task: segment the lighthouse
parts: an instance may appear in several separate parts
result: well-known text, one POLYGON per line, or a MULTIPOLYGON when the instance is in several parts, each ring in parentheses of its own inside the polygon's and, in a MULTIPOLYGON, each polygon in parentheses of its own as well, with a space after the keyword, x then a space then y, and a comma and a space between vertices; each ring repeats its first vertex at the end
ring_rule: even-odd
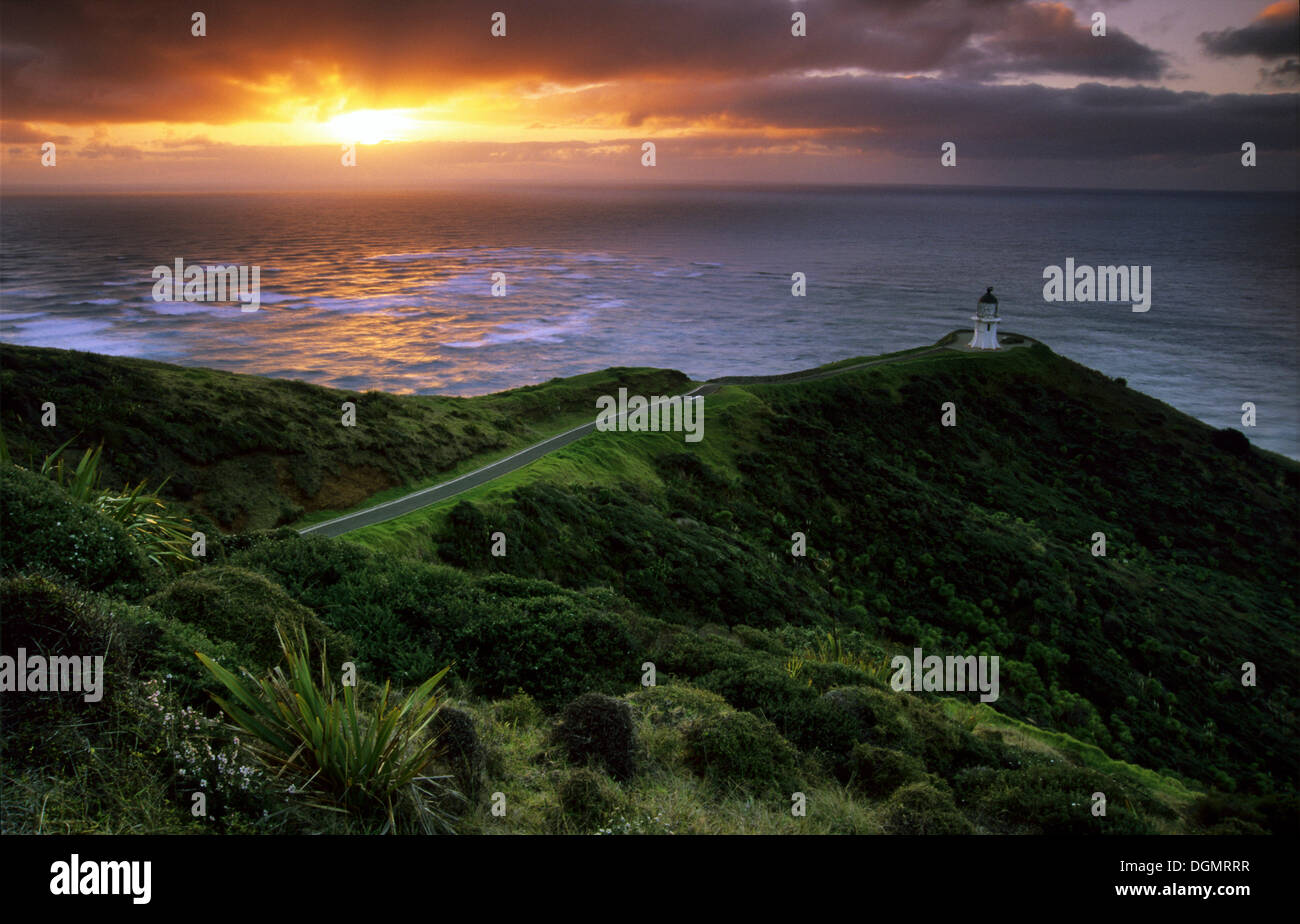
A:
POLYGON ((977 302, 977 314, 971 318, 975 323, 973 336, 969 348, 993 350, 1000 349, 997 337, 997 326, 1000 319, 998 315, 998 301, 993 294, 991 285, 977 302))

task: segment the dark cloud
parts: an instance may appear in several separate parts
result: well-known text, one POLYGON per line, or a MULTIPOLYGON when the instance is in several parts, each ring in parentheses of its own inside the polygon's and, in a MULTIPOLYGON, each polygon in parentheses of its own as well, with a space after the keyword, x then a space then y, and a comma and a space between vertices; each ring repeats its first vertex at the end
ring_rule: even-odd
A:
POLYGON ((1264 88, 1288 88, 1300 85, 1300 59, 1293 58, 1279 64, 1272 68, 1260 68, 1260 86, 1264 88))
POLYGON ((1063 74, 1104 78, 1155 79, 1167 72, 1167 56, 1140 43, 1117 29, 1108 28, 1105 36, 1093 36, 1090 21, 1077 20, 1073 10, 1060 3, 1036 3, 1008 8, 1002 28, 982 44, 986 59, 974 64, 996 75, 1023 74, 1063 74))
POLYGON ((1221 57, 1255 56, 1267 59, 1294 57, 1300 49, 1300 4, 1282 2, 1273 4, 1244 28, 1202 33, 1198 38, 1209 54, 1221 57))
MULTIPOLYGON (((340 182, 337 147, 229 145, 186 127, 137 146, 115 144, 116 122, 224 123, 281 117, 280 105, 330 106, 346 94, 348 108, 415 106, 472 91, 501 97, 518 126, 553 129, 618 126, 618 138, 596 142, 425 142, 363 147, 356 177, 426 180, 432 163, 481 177, 504 164, 520 176, 647 178, 639 169, 639 143, 656 140, 660 162, 652 178, 697 176, 759 175, 770 164, 804 178, 831 164, 835 177, 870 179, 878 164, 911 182, 1031 182, 1043 176, 1067 185, 1087 173, 1088 182, 1161 181, 1181 168, 1198 183, 1260 182, 1265 166, 1242 178, 1240 144, 1254 141, 1273 171, 1295 164, 1297 93, 1211 94, 1087 82, 1071 88, 993 82, 1005 77, 1149 80, 1169 76, 1167 57, 1111 26, 1106 37, 1092 37, 1087 16, 1060 3, 1014 0, 799 0, 808 17, 808 38, 791 37, 789 0, 649 0, 504 3, 396 0, 382 5, 296 0, 264 5, 213 0, 191 5, 144 1, 10 4, 0 7, 0 74, 4 95, 3 144, 49 141, 40 126, 64 123, 100 127, 86 144, 59 144, 59 173, 40 172, 24 146, 15 180, 48 183, 129 176, 178 184, 340 182), (939 146, 947 140, 958 143, 959 171, 939 169, 939 146), (494 40, 489 33, 490 13, 507 6, 508 36, 494 40), (190 12, 197 4, 207 13, 207 38, 190 36, 190 12)), ((1298 69, 1292 57, 1269 62, 1262 75, 1271 89, 1294 85, 1298 69)), ((1294 186, 1294 177, 1268 172, 1269 183, 1294 186)), ((1238 35, 1279 18, 1268 11, 1238 35)), ((1215 47, 1242 47, 1240 39, 1214 39, 1215 47)))
MULTIPOLYGON (((841 144, 906 156, 937 157, 940 143, 951 139, 972 156, 1005 159, 1029 158, 1110 159, 1155 155, 1173 157, 1232 153, 1244 139, 1254 140, 1260 149, 1293 150, 1297 149, 1296 94, 1220 95, 1145 87, 1120 87, 1091 83, 1068 89, 1029 85, 995 85, 932 79, 830 77, 797 79, 771 78, 698 87, 696 92, 630 100, 649 127, 670 128, 701 122, 732 131, 798 130, 816 140, 834 139, 841 144)), ((579 94, 575 104, 596 112, 630 102, 602 88, 579 94)))
POLYGON ((347 0, 287 0, 275 4, 206 1, 207 37, 190 35, 191 5, 151 0, 46 2, 4 5, 0 71, 8 119, 63 122, 202 121, 218 124, 271 117, 288 96, 309 105, 352 93, 350 103, 376 107, 412 105, 485 84, 507 91, 550 83, 651 80, 718 81, 852 67, 877 74, 935 73, 972 79, 1004 74, 1051 74, 1142 79, 1158 76, 1165 66, 1161 54, 1114 30, 1096 40, 1065 5, 1020 0, 888 0, 866 3, 808 0, 798 5, 808 16, 808 37, 791 37, 789 0, 666 0, 620 3, 579 0, 518 4, 507 10, 507 37, 489 35, 490 13, 507 5, 495 0, 398 0, 374 5, 347 0))

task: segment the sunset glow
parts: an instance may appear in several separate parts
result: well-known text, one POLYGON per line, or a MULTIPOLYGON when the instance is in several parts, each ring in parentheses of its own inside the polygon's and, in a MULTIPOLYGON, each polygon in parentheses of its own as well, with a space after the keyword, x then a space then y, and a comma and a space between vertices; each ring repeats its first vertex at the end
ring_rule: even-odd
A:
POLYGON ((807 33, 792 35, 788 0, 731 0, 533 7, 509 10, 506 35, 490 31, 496 3, 424 4, 387 17, 352 8, 288 3, 212 10, 201 37, 169 4, 80 4, 67 11, 36 3, 5 6, 5 105, 0 130, 0 163, 7 186, 38 188, 150 186, 204 188, 331 185, 339 181, 338 144, 371 146, 348 183, 417 184, 438 180, 857 182, 1070 185, 1295 186, 1295 115, 1300 6, 1292 0, 1135 0, 1112 12, 1103 35, 1095 34, 1092 7, 1077 2, 937 0, 875 4, 806 0, 807 33), (1247 137, 1269 154, 1251 174, 1225 174, 1208 156, 1247 137), (952 139, 968 154, 960 170, 936 174, 938 145, 952 139), (648 139, 666 146, 654 175, 640 173, 639 151, 648 139), (43 170, 39 152, 47 142, 57 146, 59 173, 43 170))
POLYGON ((357 110, 332 118, 328 125, 336 140, 342 143, 355 142, 363 144, 375 144, 386 141, 393 142, 405 140, 412 130, 412 122, 401 111, 357 110))

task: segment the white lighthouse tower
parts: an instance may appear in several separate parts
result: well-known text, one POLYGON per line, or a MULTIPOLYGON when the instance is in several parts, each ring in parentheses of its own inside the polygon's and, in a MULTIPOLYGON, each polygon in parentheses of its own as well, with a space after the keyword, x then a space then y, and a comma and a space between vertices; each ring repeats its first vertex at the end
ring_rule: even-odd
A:
POLYGON ((976 349, 998 350, 999 346, 997 335, 997 326, 1000 320, 998 316, 998 302, 993 293, 992 287, 988 287, 986 292, 977 302, 977 314, 971 318, 975 323, 974 334, 968 347, 976 349))

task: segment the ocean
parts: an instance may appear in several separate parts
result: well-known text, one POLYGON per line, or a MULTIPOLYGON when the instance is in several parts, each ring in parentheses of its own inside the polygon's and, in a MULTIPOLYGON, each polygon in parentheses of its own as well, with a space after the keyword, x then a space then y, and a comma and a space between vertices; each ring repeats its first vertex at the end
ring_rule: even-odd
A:
POLYGON ((13 343, 76 349, 306 381, 346 389, 474 395, 619 365, 677 368, 694 378, 790 372, 845 358, 926 345, 955 328, 968 327, 979 295, 993 285, 1005 331, 1022 333, 1213 425, 1238 427, 1262 447, 1300 459, 1300 382, 1297 319, 1297 197, 1293 194, 1197 193, 927 188, 684 188, 659 186, 630 189, 514 188, 399 193, 381 192, 5 196, 0 221, 0 339, 13 343), (232 304, 154 301, 152 268, 188 263, 259 265, 262 307, 249 313, 232 304), (1151 266, 1150 310, 1135 313, 1126 302, 1046 302, 1044 268, 1075 264, 1151 266), (806 274, 806 296, 791 296, 791 274, 806 274), (1257 427, 1241 426, 1244 402, 1256 405, 1257 427), (494 272, 506 290, 493 296, 494 272))

